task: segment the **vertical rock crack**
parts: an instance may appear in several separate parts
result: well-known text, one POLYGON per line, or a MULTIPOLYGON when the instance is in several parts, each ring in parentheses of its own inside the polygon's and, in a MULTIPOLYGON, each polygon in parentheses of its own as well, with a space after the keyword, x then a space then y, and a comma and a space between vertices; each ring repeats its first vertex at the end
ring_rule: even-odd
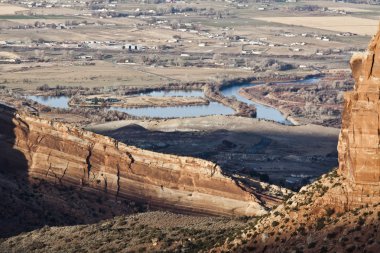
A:
POLYGON ((94 145, 95 144, 91 144, 88 148, 88 154, 86 158, 87 169, 87 173, 88 179, 90 178, 90 174, 92 166, 91 161, 90 162, 91 158, 93 149, 94 145))
POLYGON ((117 188, 116 197, 118 197, 120 189, 120 168, 118 163, 117 166, 117 188))

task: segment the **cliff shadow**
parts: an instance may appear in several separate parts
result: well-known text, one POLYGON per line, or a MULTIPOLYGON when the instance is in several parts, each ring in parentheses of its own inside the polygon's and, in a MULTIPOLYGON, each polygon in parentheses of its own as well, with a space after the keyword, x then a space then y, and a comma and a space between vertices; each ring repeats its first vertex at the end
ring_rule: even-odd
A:
POLYGON ((11 108, 5 109, 1 108, 0 115, 0 186, 0 237, 11 235, 23 231, 21 224, 26 223, 28 219, 25 214, 25 206, 23 198, 27 198, 29 194, 23 189, 29 185, 28 176, 28 162, 24 154, 20 151, 14 148, 16 141, 16 136, 15 132, 16 126, 13 120, 13 116, 16 111, 11 108))
POLYGON ((239 131, 220 129, 209 131, 166 131, 150 130, 136 124, 131 124, 114 130, 94 131, 98 133, 109 136, 129 145, 157 152, 176 155, 195 157, 218 163, 226 174, 240 173, 251 176, 260 180, 297 190, 302 186, 307 184, 312 180, 338 166, 336 147, 339 135, 334 136, 327 134, 316 135, 307 132, 287 131, 283 133, 267 131, 239 131))

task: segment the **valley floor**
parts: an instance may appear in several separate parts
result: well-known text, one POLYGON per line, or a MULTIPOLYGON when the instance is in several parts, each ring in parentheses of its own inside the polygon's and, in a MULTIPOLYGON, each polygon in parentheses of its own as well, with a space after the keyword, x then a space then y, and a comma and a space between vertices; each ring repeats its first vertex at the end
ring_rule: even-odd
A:
POLYGON ((248 118, 232 116, 209 116, 196 118, 155 120, 126 120, 88 126, 89 130, 112 137, 129 145, 164 153, 197 157, 216 162, 227 172, 238 173, 255 176, 267 181, 296 189, 337 166, 337 156, 336 145, 338 138, 339 130, 335 128, 324 127, 315 125, 287 126, 271 122, 248 118))

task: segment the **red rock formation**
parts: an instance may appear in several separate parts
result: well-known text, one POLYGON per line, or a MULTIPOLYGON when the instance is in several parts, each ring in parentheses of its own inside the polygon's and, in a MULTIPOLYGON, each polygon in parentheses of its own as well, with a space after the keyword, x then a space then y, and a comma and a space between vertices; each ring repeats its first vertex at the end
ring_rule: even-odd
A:
MULTIPOLYGON (((22 152, 28 163, 28 172, 30 177, 43 178, 53 182, 78 186, 88 190, 94 189, 107 192, 120 198, 124 198, 146 202, 152 205, 190 212, 230 215, 257 215, 266 213, 261 201, 252 194, 247 192, 234 180, 222 174, 220 167, 213 163, 199 159, 161 154, 140 149, 126 145, 108 137, 99 135, 61 123, 57 123, 20 113, 16 113, 1 109, 0 116, 0 127, 4 128, 7 124, 14 126, 14 148, 22 152)), ((6 140, 0 138, 0 145, 10 145, 6 140)))
POLYGON ((347 208, 367 204, 380 202, 380 128, 380 64, 380 30, 370 43, 368 49, 364 54, 355 54, 350 61, 353 75, 356 82, 354 90, 345 94, 345 99, 344 110, 342 118, 342 128, 339 140, 338 148, 339 154, 339 172, 347 178, 346 190, 344 194, 344 198, 337 193, 334 198, 338 202, 347 208))
POLYGON ((339 157, 339 169, 326 174, 311 184, 303 187, 300 191, 282 204, 272 210, 230 243, 226 243, 213 251, 218 252, 271 252, 380 252, 380 235, 378 231, 380 220, 380 138, 380 100, 380 30, 372 40, 366 54, 355 54, 351 60, 352 73, 356 81, 355 90, 346 93, 341 132, 338 145, 339 157))

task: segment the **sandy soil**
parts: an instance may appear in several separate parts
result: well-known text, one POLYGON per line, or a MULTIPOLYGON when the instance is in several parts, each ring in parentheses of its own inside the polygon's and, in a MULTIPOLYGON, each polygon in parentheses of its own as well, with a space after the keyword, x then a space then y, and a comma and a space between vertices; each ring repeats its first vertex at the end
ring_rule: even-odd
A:
POLYGON ((291 126, 286 126, 272 122, 257 120, 259 119, 231 116, 208 116, 206 117, 178 119, 148 120, 145 121, 135 120, 127 120, 111 122, 95 125, 97 126, 91 126, 91 129, 104 131, 115 130, 130 124, 138 124, 151 130, 170 131, 212 131, 223 128, 241 132, 248 131, 260 132, 265 134, 272 133, 282 134, 287 133, 294 133, 306 135, 320 135, 334 137, 339 133, 339 129, 326 127, 315 125, 291 126))

